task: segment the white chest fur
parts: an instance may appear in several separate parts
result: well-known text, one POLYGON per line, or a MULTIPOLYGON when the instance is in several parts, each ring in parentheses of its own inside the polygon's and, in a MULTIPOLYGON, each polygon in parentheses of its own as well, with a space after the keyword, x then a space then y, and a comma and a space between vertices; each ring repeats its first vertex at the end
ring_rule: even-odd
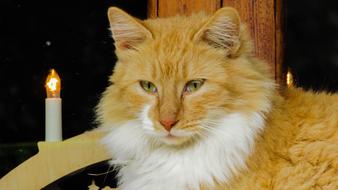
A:
POLYGON ((213 129, 206 138, 197 143, 193 146, 182 150, 176 150, 164 147, 159 149, 151 150, 146 137, 142 130, 141 124, 140 120, 130 121, 116 127, 114 126, 107 136, 103 140, 103 142, 116 160, 115 163, 126 163, 121 166, 120 174, 119 189, 124 190, 198 190, 201 183, 212 187, 214 180, 222 182, 227 182, 240 169, 245 168, 246 159, 253 149, 255 137, 260 130, 264 127, 264 119, 262 114, 254 113, 248 117, 238 113, 228 115, 221 119, 220 124, 213 129))

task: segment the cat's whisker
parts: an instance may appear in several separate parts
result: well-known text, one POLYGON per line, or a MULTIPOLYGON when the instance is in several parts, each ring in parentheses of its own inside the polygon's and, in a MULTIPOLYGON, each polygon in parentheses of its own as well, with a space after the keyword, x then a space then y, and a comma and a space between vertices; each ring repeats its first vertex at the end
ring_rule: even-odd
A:
POLYGON ((217 134, 215 129, 209 127, 204 125, 200 125, 200 129, 201 128, 206 132, 214 134, 217 134))
POLYGON ((210 125, 212 126, 205 124, 199 126, 205 130, 205 131, 213 134, 216 135, 223 133, 224 132, 217 127, 218 124, 214 125, 210 125))
POLYGON ((208 138, 208 135, 202 131, 197 131, 196 134, 201 137, 204 138, 208 138))
POLYGON ((106 172, 98 173, 87 173, 87 175, 94 176, 98 176, 105 175, 103 183, 105 183, 107 177, 109 173, 111 173, 115 171, 117 171, 117 169, 115 165, 112 165, 110 164, 106 172))

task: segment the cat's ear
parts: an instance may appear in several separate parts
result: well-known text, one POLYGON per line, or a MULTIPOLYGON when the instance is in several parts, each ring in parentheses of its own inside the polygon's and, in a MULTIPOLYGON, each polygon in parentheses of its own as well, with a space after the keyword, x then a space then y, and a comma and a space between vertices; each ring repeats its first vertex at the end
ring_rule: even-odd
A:
POLYGON ((193 39, 195 41, 203 41, 216 48, 220 48, 225 50, 227 55, 236 54, 240 47, 240 18, 238 13, 235 8, 228 7, 224 7, 215 12, 211 17, 194 36, 193 39))
POLYGON ((113 39, 114 39, 116 48, 121 49, 137 49, 136 46, 141 43, 148 38, 152 38, 152 34, 142 23, 142 21, 136 19, 120 9, 115 7, 111 7, 108 11, 108 16, 113 39))

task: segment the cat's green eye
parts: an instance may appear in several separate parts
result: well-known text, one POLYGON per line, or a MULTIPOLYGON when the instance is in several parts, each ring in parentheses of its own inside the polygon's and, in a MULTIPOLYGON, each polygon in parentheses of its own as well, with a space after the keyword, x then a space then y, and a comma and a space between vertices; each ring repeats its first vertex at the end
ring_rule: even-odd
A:
POLYGON ((148 81, 140 81, 140 85, 146 92, 151 93, 156 93, 157 91, 157 90, 156 86, 152 83, 148 81))
POLYGON ((190 93, 197 91, 204 83, 204 80, 202 79, 198 79, 196 80, 192 80, 187 83, 184 90, 185 92, 190 93))

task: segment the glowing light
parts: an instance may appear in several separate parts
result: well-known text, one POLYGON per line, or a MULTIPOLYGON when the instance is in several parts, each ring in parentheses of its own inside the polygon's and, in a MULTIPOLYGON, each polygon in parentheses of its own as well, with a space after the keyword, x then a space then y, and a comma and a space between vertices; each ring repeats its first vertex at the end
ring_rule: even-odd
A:
POLYGON ((47 82, 47 84, 48 88, 52 91, 55 91, 57 87, 56 88, 58 81, 58 80, 54 78, 52 78, 48 81, 50 82, 47 82))
POLYGON ((289 87, 293 86, 293 77, 292 73, 288 70, 286 77, 287 86, 289 87))
POLYGON ((53 69, 52 69, 47 77, 46 82, 45 88, 46 87, 47 98, 59 98, 60 96, 61 85, 61 81, 59 76, 55 70, 53 69))

